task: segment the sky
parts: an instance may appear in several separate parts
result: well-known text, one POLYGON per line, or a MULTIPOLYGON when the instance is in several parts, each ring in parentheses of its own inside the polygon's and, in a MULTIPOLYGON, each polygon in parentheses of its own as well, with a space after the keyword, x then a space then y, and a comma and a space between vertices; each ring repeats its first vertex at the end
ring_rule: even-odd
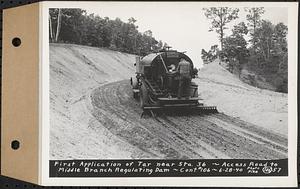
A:
MULTIPOLYGON (((212 45, 219 44, 219 41, 216 32, 209 32, 210 22, 205 16, 204 13, 203 8, 212 7, 210 4, 208 7, 206 3, 188 2, 103 2, 94 4, 95 6, 84 7, 88 14, 93 13, 98 15, 101 17, 108 17, 111 19, 119 18, 126 23, 131 16, 137 20, 136 24, 140 33, 150 29, 153 33, 153 37, 164 42, 167 42, 172 48, 181 52, 187 51, 185 52, 193 61, 196 67, 202 67, 201 52, 202 49, 209 50, 212 45)), ((265 8, 265 12, 261 19, 269 20, 274 24, 281 22, 287 25, 288 21, 288 9, 284 7, 276 5, 271 7, 269 5, 265 8)), ((243 4, 238 5, 240 9, 239 18, 230 23, 229 28, 238 23, 244 21, 246 24, 246 14, 243 8, 253 6, 248 3, 246 6, 243 4)), ((223 5, 222 3, 218 3, 213 6, 231 6, 229 5, 223 5)), ((261 5, 257 1, 254 7, 260 7, 261 5)), ((230 34, 230 29, 225 33, 230 34)))

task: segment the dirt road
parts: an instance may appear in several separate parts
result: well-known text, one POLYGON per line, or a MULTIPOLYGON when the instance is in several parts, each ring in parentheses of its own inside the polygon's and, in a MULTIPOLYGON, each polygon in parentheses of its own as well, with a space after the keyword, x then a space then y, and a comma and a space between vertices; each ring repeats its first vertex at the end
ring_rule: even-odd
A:
POLYGON ((50 159, 110 159, 169 158, 245 158, 264 159, 287 158, 288 114, 287 95, 270 91, 257 89, 244 83, 224 69, 216 62, 210 63, 200 70, 199 77, 195 81, 199 86, 199 93, 205 104, 217 106, 219 111, 224 113, 207 116, 192 115, 186 116, 162 116, 155 118, 140 118, 141 112, 137 101, 132 98, 132 92, 128 81, 135 71, 133 64, 136 56, 102 48, 98 48, 69 44, 50 44, 50 159))
MULTIPOLYGON (((283 136, 274 133, 257 126, 221 113, 209 115, 168 116, 164 115, 154 118, 140 118, 142 111, 139 106, 137 101, 133 100, 131 88, 128 80, 124 80, 107 84, 93 90, 86 99, 90 101, 92 114, 97 121, 122 141, 138 148, 143 152, 135 158, 156 158, 173 159, 196 158, 235 158, 258 159, 278 159, 287 157, 287 139, 283 136)), ((100 131, 96 123, 90 126, 96 133, 100 131)))

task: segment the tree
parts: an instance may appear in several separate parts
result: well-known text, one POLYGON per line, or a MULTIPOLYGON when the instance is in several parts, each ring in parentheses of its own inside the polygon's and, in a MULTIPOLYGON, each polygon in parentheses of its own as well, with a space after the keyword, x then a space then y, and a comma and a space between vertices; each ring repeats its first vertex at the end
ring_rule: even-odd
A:
POLYGON ((219 52, 218 45, 213 45, 209 48, 211 49, 207 52, 206 53, 205 49, 202 49, 201 53, 201 57, 204 63, 207 64, 213 61, 218 58, 219 52))
POLYGON ((55 42, 59 41, 58 40, 59 35, 61 26, 61 21, 62 9, 58 9, 58 13, 57 26, 56 33, 55 42))
POLYGON ((134 18, 132 17, 128 19, 128 43, 130 43, 131 47, 130 46, 131 51, 135 51, 137 46, 137 39, 138 31, 137 28, 139 27, 134 24, 138 21, 134 18))
POLYGON ((219 37, 221 45, 221 51, 223 48, 224 31, 227 29, 229 29, 225 26, 233 20, 238 18, 238 14, 239 10, 238 8, 220 7, 213 7, 211 8, 204 8, 205 13, 204 13, 207 18, 211 20, 211 26, 209 31, 211 31, 215 30, 219 35, 219 37))
POLYGON ((251 50, 248 66, 254 73, 263 77, 266 81, 270 83, 275 87, 277 91, 282 92, 287 92, 287 80, 288 56, 286 36, 288 31, 288 27, 281 23, 274 25, 269 21, 265 20, 261 20, 259 26, 256 27, 255 34, 256 39, 255 42, 255 46, 250 48, 251 50))
POLYGON ((138 28, 135 24, 137 20, 132 17, 128 19, 128 22, 124 22, 119 18, 112 20, 107 17, 102 18, 98 15, 91 14, 87 15, 86 11, 81 9, 61 9, 53 8, 49 10, 49 40, 52 42, 58 42, 78 44, 99 47, 105 47, 114 50, 135 54, 144 55, 162 48, 163 42, 159 42, 154 38, 151 29, 143 33, 138 31, 138 28))
POLYGON ((265 57, 267 60, 271 56, 275 54, 280 55, 280 56, 287 52, 287 43, 286 39, 287 31, 287 26, 286 26, 282 23, 276 24, 278 25, 274 25, 269 21, 267 21, 263 20, 260 28, 258 28, 257 33, 258 33, 259 41, 258 41, 261 48, 264 49, 265 57))
POLYGON ((58 20, 58 15, 59 9, 50 9, 49 12, 49 38, 51 42, 55 42, 56 38, 56 32, 55 28, 57 28, 58 24, 57 26, 58 20))
POLYGON ((244 64, 247 63, 247 57, 249 56, 247 46, 247 42, 244 38, 244 35, 247 35, 248 31, 246 26, 244 22, 242 22, 232 28, 232 35, 229 36, 224 39, 224 49, 223 51, 226 57, 229 61, 228 64, 228 68, 230 72, 234 72, 233 71, 238 69, 239 77, 244 64))
POLYGON ((274 44, 272 39, 274 26, 273 25, 270 21, 262 20, 261 25, 256 31, 257 42, 256 42, 259 49, 258 48, 259 53, 261 53, 264 61, 268 60, 270 57, 270 53, 273 48, 274 44))
POLYGON ((128 19, 128 23, 131 24, 133 24, 134 25, 137 20, 134 18, 132 17, 128 19))
POLYGON ((286 37, 288 30, 287 26, 282 23, 278 23, 274 28, 274 32, 272 38, 272 39, 275 44, 276 51, 281 54, 287 52, 287 42, 286 37))
POLYGON ((87 35, 87 29, 85 24, 85 20, 87 16, 85 11, 81 9, 75 9, 61 9, 61 21, 58 22, 59 19, 58 14, 59 10, 57 9, 53 9, 55 10, 53 11, 57 13, 53 15, 53 25, 57 25, 60 22, 61 26, 59 30, 59 37, 57 41, 57 42, 61 41, 65 42, 69 42, 80 44, 84 44, 85 39, 87 35))
POLYGON ((240 22, 240 23, 234 26, 233 25, 232 34, 236 36, 240 35, 243 36, 244 36, 248 34, 248 30, 246 24, 244 22, 240 22))
POLYGON ((211 46, 209 53, 211 54, 211 56, 212 60, 210 61, 212 61, 216 59, 218 56, 219 51, 218 46, 219 45, 215 45, 211 46))
POLYGON ((250 33, 252 38, 251 41, 255 49, 255 46, 257 41, 256 30, 258 26, 259 28, 261 21, 261 17, 264 13, 265 11, 263 7, 254 7, 252 8, 245 8, 245 10, 247 13, 246 18, 248 22, 248 24, 247 24, 250 28, 250 33))
POLYGON ((142 51, 141 52, 142 55, 145 55, 153 51, 155 51, 156 47, 156 46, 158 43, 158 42, 154 37, 153 39, 153 34, 151 30, 148 30, 144 32, 142 36, 142 40, 143 44, 141 48, 142 51))
POLYGON ((208 64, 209 62, 208 57, 208 53, 204 50, 206 49, 202 49, 201 53, 201 57, 203 61, 204 64, 208 64))
POLYGON ((52 19, 49 11, 49 38, 50 42, 53 42, 54 40, 54 35, 52 27, 52 19))

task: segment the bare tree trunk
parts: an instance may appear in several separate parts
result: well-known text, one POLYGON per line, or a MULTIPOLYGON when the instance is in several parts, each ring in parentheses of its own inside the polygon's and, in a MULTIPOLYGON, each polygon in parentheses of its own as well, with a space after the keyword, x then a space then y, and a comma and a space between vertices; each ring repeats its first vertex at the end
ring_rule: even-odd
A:
POLYGON ((224 38, 223 28, 219 28, 221 29, 220 34, 221 50, 222 52, 223 49, 223 36, 224 38))
POLYGON ((261 46, 264 58, 264 61, 268 60, 267 59, 267 55, 264 48, 264 47, 263 43, 261 46))
POLYGON ((270 50, 269 39, 267 39, 267 59, 271 58, 270 57, 270 50))
POLYGON ((255 55, 256 53, 256 47, 257 49, 256 42, 257 38, 256 37, 256 22, 254 19, 253 28, 253 36, 252 41, 253 39, 253 44, 255 55))
POLYGON ((221 48, 221 52, 223 49, 223 43, 224 31, 222 30, 224 30, 223 26, 224 28, 224 24, 223 15, 224 17, 223 12, 223 8, 221 7, 220 11, 218 17, 219 15, 220 21, 220 27, 219 25, 220 33, 220 38, 221 48))
POLYGON ((50 37, 50 41, 53 42, 54 40, 54 36, 52 26, 52 21, 50 13, 49 15, 49 27, 50 37))
POLYGON ((58 12, 57 26, 56 35, 55 42, 59 41, 58 40, 58 38, 61 26, 61 9, 59 9, 58 12))

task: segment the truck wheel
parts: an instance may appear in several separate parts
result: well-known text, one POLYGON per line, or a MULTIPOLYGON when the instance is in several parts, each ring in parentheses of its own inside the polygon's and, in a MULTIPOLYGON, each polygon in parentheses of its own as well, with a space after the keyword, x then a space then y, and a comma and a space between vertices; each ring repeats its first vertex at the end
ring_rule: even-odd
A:
POLYGON ((136 99, 138 98, 138 93, 137 92, 133 92, 133 98, 136 99))
POLYGON ((131 77, 130 81, 133 89, 138 89, 138 82, 136 77, 131 77))
POLYGON ((148 96, 148 92, 144 84, 142 84, 140 88, 140 94, 139 92, 140 100, 140 107, 143 108, 148 105, 148 100, 149 102, 148 96))

